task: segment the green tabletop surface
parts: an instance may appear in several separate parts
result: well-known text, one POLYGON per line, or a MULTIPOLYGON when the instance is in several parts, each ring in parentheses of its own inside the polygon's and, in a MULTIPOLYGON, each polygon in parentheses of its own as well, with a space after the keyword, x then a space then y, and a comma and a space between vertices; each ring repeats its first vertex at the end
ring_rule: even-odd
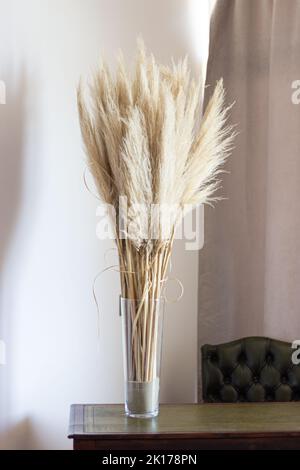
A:
POLYGON ((244 435, 250 434, 255 435, 265 434, 290 435, 300 435, 300 402, 291 402, 289 403, 257 403, 223 404, 198 404, 176 405, 161 405, 159 417, 150 419, 136 419, 127 417, 124 412, 124 405, 72 405, 71 410, 69 432, 69 438, 94 436, 99 438, 126 435, 141 437, 145 435, 155 435, 195 434, 199 436, 244 435))

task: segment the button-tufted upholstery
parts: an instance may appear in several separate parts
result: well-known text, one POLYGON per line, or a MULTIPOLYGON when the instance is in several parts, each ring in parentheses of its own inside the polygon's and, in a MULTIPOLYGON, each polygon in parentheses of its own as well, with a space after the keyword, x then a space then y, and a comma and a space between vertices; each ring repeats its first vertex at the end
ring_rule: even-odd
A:
POLYGON ((218 345, 202 345, 202 386, 203 400, 207 402, 248 402, 271 401, 300 401, 300 365, 292 364, 292 356, 293 350, 290 343, 280 341, 263 337, 250 337, 218 345))

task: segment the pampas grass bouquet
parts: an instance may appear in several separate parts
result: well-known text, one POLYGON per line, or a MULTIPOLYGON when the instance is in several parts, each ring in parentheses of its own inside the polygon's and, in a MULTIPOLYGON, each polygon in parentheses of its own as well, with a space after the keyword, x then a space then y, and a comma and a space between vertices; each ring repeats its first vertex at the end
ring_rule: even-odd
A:
POLYGON ((203 116, 201 116, 201 80, 191 78, 187 59, 165 66, 158 64, 153 55, 146 52, 143 42, 139 40, 134 73, 129 73, 120 54, 115 76, 103 60, 86 86, 80 85, 78 91, 78 105, 81 128, 90 170, 93 176, 101 199, 112 208, 115 216, 112 220, 120 265, 121 296, 126 305, 124 309, 125 323, 125 378, 131 385, 126 396, 128 415, 144 416, 157 414, 158 389, 161 333, 160 314, 176 227, 188 211, 201 204, 212 203, 217 199, 215 192, 219 185, 219 174, 232 146, 233 130, 226 123, 229 108, 224 106, 224 92, 222 80, 217 83, 203 116))

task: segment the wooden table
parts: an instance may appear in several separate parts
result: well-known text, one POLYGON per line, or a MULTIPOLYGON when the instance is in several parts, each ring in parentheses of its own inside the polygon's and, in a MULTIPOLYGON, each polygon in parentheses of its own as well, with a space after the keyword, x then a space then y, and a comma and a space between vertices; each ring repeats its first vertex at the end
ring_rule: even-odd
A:
POLYGON ((231 449, 300 449, 300 403, 269 403, 215 404, 161 405, 159 417, 151 419, 133 419, 125 416, 123 405, 72 405, 70 419, 69 438, 74 440, 74 449, 79 450, 176 450, 231 449))

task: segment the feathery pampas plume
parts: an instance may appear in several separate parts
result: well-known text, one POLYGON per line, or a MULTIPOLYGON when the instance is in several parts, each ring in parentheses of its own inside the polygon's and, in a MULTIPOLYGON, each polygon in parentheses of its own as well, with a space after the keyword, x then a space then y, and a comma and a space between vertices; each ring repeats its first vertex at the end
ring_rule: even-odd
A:
POLYGON ((222 166, 230 152, 234 134, 231 126, 226 125, 228 110, 224 105, 224 92, 222 79, 217 84, 199 126, 196 125, 200 112, 201 88, 198 82, 190 78, 190 73, 186 59, 169 67, 158 65, 152 55, 147 56, 144 46, 140 41, 134 76, 130 77, 126 69, 122 55, 119 56, 116 78, 112 76, 106 64, 102 61, 89 86, 89 100, 85 99, 81 85, 78 90, 78 106, 82 134, 90 167, 100 195, 104 202, 113 206, 116 214, 115 233, 119 256, 122 297, 139 300, 139 305, 132 317, 135 330, 134 353, 134 370, 132 381, 150 381, 153 377, 153 334, 156 317, 153 300, 161 298, 169 263, 176 226, 189 208, 200 204, 211 203, 217 199, 214 195, 219 183, 218 177, 222 166), (124 197, 127 202, 129 209, 124 230, 121 213, 124 197))

